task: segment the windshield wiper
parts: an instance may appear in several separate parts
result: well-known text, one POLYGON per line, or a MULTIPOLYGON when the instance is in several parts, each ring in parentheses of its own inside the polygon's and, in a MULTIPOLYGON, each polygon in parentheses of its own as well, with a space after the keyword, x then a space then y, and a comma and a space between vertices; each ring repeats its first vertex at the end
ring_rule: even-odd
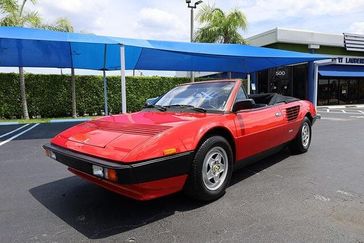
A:
POLYGON ((154 108, 160 111, 164 111, 163 112, 167 110, 166 107, 158 105, 147 105, 143 108, 154 108))
POLYGON ((195 111, 205 113, 207 112, 206 109, 200 107, 196 107, 191 105, 180 105, 176 104, 174 105, 164 106, 168 108, 173 107, 184 108, 188 108, 195 111))

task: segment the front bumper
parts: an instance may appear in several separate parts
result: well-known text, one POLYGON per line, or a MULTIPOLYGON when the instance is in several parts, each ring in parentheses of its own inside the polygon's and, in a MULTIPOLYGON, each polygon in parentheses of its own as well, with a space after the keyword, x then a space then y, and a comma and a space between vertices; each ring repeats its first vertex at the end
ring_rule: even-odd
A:
POLYGON ((91 156, 71 151, 56 145, 51 144, 47 144, 42 146, 45 150, 53 152, 55 156, 55 160, 67 166, 72 169, 82 172, 91 176, 94 176, 92 166, 95 165, 103 168, 116 170, 117 176, 117 181, 112 183, 114 183, 126 185, 135 184, 159 180, 172 177, 188 174, 193 156, 193 152, 191 151, 181 153, 158 158, 144 161, 140 161, 130 164, 120 163, 91 156))

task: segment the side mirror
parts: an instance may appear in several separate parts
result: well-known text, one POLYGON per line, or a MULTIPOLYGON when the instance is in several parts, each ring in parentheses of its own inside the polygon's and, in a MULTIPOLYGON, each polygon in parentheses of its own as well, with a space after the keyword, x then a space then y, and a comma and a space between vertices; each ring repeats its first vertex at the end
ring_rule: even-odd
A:
POLYGON ((242 100, 235 103, 232 110, 234 112, 236 112, 240 110, 249 109, 253 108, 255 103, 253 99, 244 99, 246 100, 242 100))
POLYGON ((159 100, 160 96, 156 97, 147 99, 144 105, 144 107, 146 107, 152 105, 153 105, 159 100))

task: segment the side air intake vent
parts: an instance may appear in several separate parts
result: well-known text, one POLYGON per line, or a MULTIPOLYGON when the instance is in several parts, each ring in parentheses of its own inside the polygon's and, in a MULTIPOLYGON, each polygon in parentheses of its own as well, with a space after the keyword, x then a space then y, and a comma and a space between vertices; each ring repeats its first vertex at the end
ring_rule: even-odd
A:
POLYGON ((286 108, 286 117, 288 121, 292 121, 296 119, 297 119, 299 113, 300 107, 301 106, 292 106, 294 107, 290 107, 286 108))

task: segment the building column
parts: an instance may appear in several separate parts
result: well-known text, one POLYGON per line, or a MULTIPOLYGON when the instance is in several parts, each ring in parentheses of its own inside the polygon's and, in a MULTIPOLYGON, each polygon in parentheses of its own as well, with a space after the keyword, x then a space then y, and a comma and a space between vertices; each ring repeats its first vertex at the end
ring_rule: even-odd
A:
POLYGON ((308 71, 307 78, 308 76, 307 91, 307 99, 312 102, 314 102, 315 97, 315 73, 314 62, 312 61, 310 62, 308 62, 308 71))

